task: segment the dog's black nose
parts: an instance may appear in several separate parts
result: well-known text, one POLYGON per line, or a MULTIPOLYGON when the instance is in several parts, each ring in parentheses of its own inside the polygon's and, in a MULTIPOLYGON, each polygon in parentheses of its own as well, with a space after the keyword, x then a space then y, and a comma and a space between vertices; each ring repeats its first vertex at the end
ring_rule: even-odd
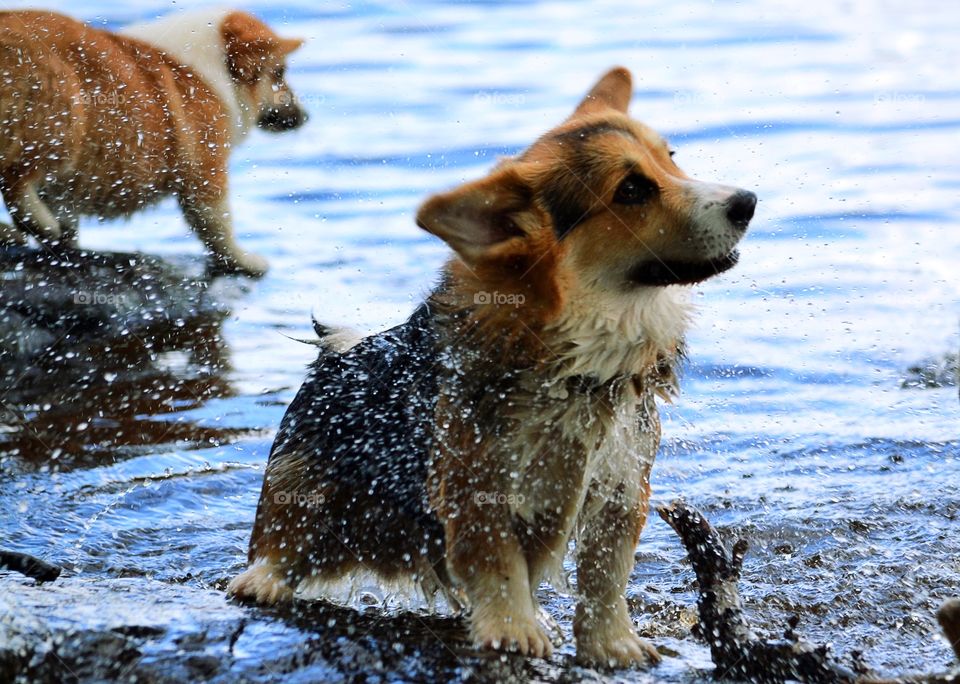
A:
POLYGON ((272 132, 281 132, 294 129, 303 125, 307 121, 308 116, 305 110, 295 105, 287 105, 279 107, 273 107, 264 111, 260 116, 257 122, 259 127, 272 132))
POLYGON ((740 190, 727 200, 727 216, 729 221, 736 227, 741 230, 746 230, 747 227, 754 214, 757 201, 757 196, 752 192, 740 190))

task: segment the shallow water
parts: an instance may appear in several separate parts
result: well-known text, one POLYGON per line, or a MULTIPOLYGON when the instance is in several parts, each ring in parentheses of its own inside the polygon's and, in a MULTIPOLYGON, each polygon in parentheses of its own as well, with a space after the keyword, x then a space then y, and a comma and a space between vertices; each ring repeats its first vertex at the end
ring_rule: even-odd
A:
MULTIPOLYGON (((958 348, 960 236, 956 142, 960 132, 959 11, 937 2, 843 2, 810 10, 810 3, 655 3, 641 11, 631 3, 524 2, 323 4, 304 2, 247 4, 286 33, 311 39, 292 61, 289 79, 312 116, 304 130, 278 136, 256 133, 234 156, 230 183, 241 242, 271 259, 268 277, 227 298, 231 313, 198 343, 204 353, 164 352, 138 385, 76 394, 69 404, 36 398, 0 437, 0 546, 28 552, 65 566, 64 578, 42 589, 0 571, 0 621, 35 635, 111 629, 123 643, 117 666, 145 676, 266 680, 294 671, 294 679, 345 679, 375 670, 386 679, 502 678, 687 681, 709 672, 709 652, 690 635, 694 577, 667 525, 651 518, 640 545, 629 595, 641 630, 668 655, 655 673, 601 674, 572 667, 569 643, 547 664, 474 657, 463 644, 457 622, 382 618, 317 607, 292 616, 229 605, 222 595, 224 584, 241 569, 271 437, 315 350, 290 338, 311 338, 310 316, 373 331, 403 320, 433 283, 447 249, 412 223, 417 204, 430 193, 478 176, 564 118, 594 78, 613 63, 629 66, 637 78, 632 113, 666 135, 689 175, 754 189, 762 199, 735 270, 698 288, 699 313, 679 402, 665 409, 663 444, 652 482, 657 500, 682 495, 725 531, 752 540, 740 588, 758 626, 780 632, 789 613, 801 615, 800 632, 844 652, 863 649, 868 663, 885 672, 943 669, 952 656, 932 617, 941 600, 960 592, 960 422, 956 387, 900 389, 907 367, 958 348)), ((85 247, 146 252, 188 261, 200 253, 171 202, 124 223, 84 225, 85 247)), ((85 2, 82 17, 115 26, 172 9, 143 1, 85 2)), ((570 600, 546 591, 543 601, 569 634, 570 600)))

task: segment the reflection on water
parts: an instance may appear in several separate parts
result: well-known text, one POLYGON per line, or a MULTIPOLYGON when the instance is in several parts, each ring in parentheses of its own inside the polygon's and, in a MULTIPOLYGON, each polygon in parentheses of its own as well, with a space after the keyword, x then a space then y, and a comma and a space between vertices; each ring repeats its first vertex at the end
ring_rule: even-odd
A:
POLYGON ((4 399, 1 420, 6 427, 0 439, 0 447, 6 454, 5 465, 12 467, 14 458, 20 468, 95 466, 146 447, 174 443, 190 446, 215 446, 235 439, 246 431, 199 425, 178 417, 179 412, 202 406, 207 399, 231 397, 233 393, 226 375, 229 369, 220 333, 222 318, 163 339, 163 344, 146 348, 137 342, 122 351, 114 349, 97 364, 85 368, 81 366, 27 374, 4 399))
MULTIPOLYGON (((127 673, 196 679, 269 681, 290 672, 320 680, 382 671, 385 679, 442 680, 480 673, 492 679, 643 680, 643 673, 603 674, 575 669, 569 641, 549 663, 480 658, 459 646, 454 623, 393 622, 311 607, 292 616, 228 604, 221 589, 242 567, 270 440, 314 353, 310 317, 372 331, 403 320, 434 281, 447 250, 415 226, 411 217, 421 198, 479 175, 562 119, 598 74, 620 62, 637 74, 633 113, 667 136, 689 175, 753 189, 761 199, 737 269, 702 286, 681 398, 664 412, 664 443, 653 474, 654 496, 663 501, 681 493, 727 534, 751 539, 741 590, 758 627, 779 631, 790 613, 801 615, 800 632, 844 652, 863 648, 869 663, 887 673, 939 668, 951 659, 932 613, 960 584, 960 423, 948 356, 957 345, 960 177, 955 151, 960 125, 960 91, 955 87, 960 13, 934 2, 837 3, 809 12, 809 3, 611 3, 541 2, 317 4, 294 0, 248 5, 288 34, 310 39, 290 62, 289 79, 312 116, 305 129, 277 138, 255 133, 232 157, 231 202, 242 244, 271 261, 269 275, 257 283, 223 279, 210 284, 214 307, 180 313, 143 302, 165 288, 133 288, 123 319, 147 330, 143 310, 161 322, 147 345, 81 307, 65 319, 58 314, 74 294, 57 279, 26 289, 8 265, 1 304, 0 329, 0 372, 0 544, 64 565, 63 578, 41 589, 0 571, 0 652, 13 631, 45 644, 49 634, 81 634, 56 653, 82 675, 84 646, 109 645, 127 673)), ((667 654, 655 678, 687 682, 709 672, 708 650, 690 634, 693 575, 671 530, 652 519, 638 550, 629 596, 640 630, 667 654)), ((199 249, 172 202, 121 223, 83 225, 80 244, 100 251, 149 252, 193 274, 199 249)), ((151 0, 98 0, 59 7, 114 26, 174 8, 151 0)), ((545 590, 542 601, 569 636, 572 599, 545 590)), ((50 655, 51 677, 64 670, 50 655)))
POLYGON ((152 446, 171 444, 214 446, 236 438, 243 430, 204 426, 182 417, 182 411, 203 406, 208 399, 231 397, 229 352, 222 335, 223 320, 229 315, 223 287, 215 292, 202 274, 143 255, 120 253, 88 253, 59 255, 35 250, 4 250, 0 264, 5 271, 0 308, 0 339, 5 353, 0 356, 0 450, 5 473, 34 469, 59 471, 69 467, 101 465, 152 446))

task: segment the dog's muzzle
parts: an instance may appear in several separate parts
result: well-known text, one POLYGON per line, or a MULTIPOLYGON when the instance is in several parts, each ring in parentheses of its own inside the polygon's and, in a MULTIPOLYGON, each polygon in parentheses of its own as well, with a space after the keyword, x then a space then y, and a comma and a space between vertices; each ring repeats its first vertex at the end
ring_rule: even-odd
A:
POLYGON ((263 111, 260 115, 257 122, 257 126, 265 130, 273 132, 280 132, 295 129, 303 125, 309 119, 306 111, 296 104, 288 104, 290 105, 277 106, 271 107, 263 111))

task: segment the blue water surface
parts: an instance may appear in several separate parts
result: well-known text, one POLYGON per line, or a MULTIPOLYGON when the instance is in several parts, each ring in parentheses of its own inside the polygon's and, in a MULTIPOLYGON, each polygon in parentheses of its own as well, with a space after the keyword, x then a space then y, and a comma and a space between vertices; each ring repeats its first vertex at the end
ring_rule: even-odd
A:
MULTIPOLYGON (((280 136, 255 131, 231 160, 231 201, 241 242, 270 259, 271 272, 236 303, 223 328, 230 392, 158 418, 250 430, 209 448, 172 442, 104 464, 63 471, 46 467, 0 481, 0 530, 5 544, 65 564, 76 582, 144 576, 164 587, 202 592, 219 607, 223 582, 242 568, 270 439, 316 350, 295 340, 312 336, 311 316, 371 332, 402 322, 433 285, 449 250, 414 224, 416 206, 430 194, 483 175, 501 156, 513 154, 564 118, 598 75, 616 63, 631 68, 637 85, 631 113, 668 137, 679 165, 693 177, 750 188, 761 198, 737 268, 696 288, 697 313, 680 399, 664 409, 664 441, 652 481, 657 500, 683 495, 726 531, 753 540, 741 584, 745 602, 760 626, 777 632, 791 612, 802 615, 801 631, 842 651, 865 650, 868 663, 886 672, 942 668, 951 657, 932 616, 937 605, 960 587, 960 412, 956 388, 900 389, 908 366, 958 348, 960 301, 959 89, 960 9, 938 2, 746 2, 312 2, 242 2, 284 34, 308 39, 291 60, 288 78, 311 115, 305 128, 280 136)), ((618 673, 610 682, 655 678, 685 682, 708 671, 709 651, 689 633, 695 596, 692 574, 670 529, 652 517, 641 542, 630 592, 638 625, 668 656, 655 674, 618 673)), ((124 222, 83 224, 84 246, 174 256, 201 254, 173 201, 124 222)), ((46 4, 113 28, 181 9, 181 3, 95 0, 46 4)), ((254 671, 266 651, 240 641, 236 672, 254 671)), ((569 629, 569 605, 548 591, 550 611, 569 629)), ((561 677, 569 645, 538 678, 561 677)), ((261 638, 283 639, 287 626, 257 627, 261 638)))

